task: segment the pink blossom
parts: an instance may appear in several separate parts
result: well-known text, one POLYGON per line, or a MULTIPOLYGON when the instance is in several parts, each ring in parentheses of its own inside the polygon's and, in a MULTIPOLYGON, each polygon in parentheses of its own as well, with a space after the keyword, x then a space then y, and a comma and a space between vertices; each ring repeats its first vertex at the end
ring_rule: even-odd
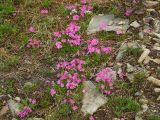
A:
POLYGON ((111 92, 107 90, 104 90, 104 93, 107 95, 109 95, 111 92))
POLYGON ((53 87, 50 91, 50 93, 52 97, 56 94, 56 91, 53 87))
POLYGON ((119 75, 119 78, 123 80, 125 75, 123 72, 121 72, 117 75, 119 75))
POLYGON ((115 29, 117 30, 113 30, 115 31, 117 35, 119 35, 123 34, 123 31, 119 29, 115 29))
POLYGON ((138 2, 136 0, 132 0, 132 3, 135 4, 138 2))
POLYGON ((61 42, 56 42, 56 44, 55 44, 57 48, 58 49, 62 48, 62 46, 61 42))
POLYGON ((87 0, 81 0, 82 3, 85 4, 87 3, 87 0))
POLYGON ((15 13, 11 14, 15 17, 17 14, 18 13, 15 13))
POLYGON ((104 47, 106 48, 101 48, 102 51, 108 54, 109 53, 113 50, 112 49, 111 47, 104 47))
POLYGON ((151 31, 151 29, 149 28, 147 28, 142 31, 145 33, 150 33, 151 31))
POLYGON ((131 15, 133 11, 133 10, 129 8, 129 10, 128 8, 125 12, 125 16, 127 16, 127 17, 131 15))
POLYGON ((69 11, 70 10, 76 9, 76 5, 71 5, 73 4, 69 5, 66 7, 69 11))
POLYGON ((91 115, 89 118, 89 120, 95 120, 93 116, 91 115))
POLYGON ((32 104, 36 104, 36 100, 35 99, 29 98, 29 102, 32 104))
POLYGON ((74 105, 72 108, 74 111, 78 109, 78 106, 74 105))
POLYGON ((59 32, 53 32, 53 36, 58 38, 61 37, 61 33, 59 32))
POLYGON ((41 12, 40 10, 41 14, 48 14, 48 9, 44 8, 45 9, 41 9, 41 12))
POLYGON ((32 112, 32 109, 28 106, 24 106, 22 111, 18 112, 18 116, 23 118, 24 117, 28 115, 28 114, 32 112))
POLYGON ((29 43, 27 45, 28 48, 35 47, 39 47, 41 43, 41 41, 30 38, 29 41, 29 43))
POLYGON ((74 104, 76 102, 72 99, 69 100, 70 104, 74 104))
POLYGON ((105 85, 103 83, 101 86, 102 91, 103 90, 105 89, 105 85))
POLYGON ((79 15, 74 15, 73 18, 73 20, 78 21, 79 19, 79 15))
POLYGON ((29 31, 29 32, 34 33, 36 33, 36 31, 34 27, 32 26, 30 26, 29 31))

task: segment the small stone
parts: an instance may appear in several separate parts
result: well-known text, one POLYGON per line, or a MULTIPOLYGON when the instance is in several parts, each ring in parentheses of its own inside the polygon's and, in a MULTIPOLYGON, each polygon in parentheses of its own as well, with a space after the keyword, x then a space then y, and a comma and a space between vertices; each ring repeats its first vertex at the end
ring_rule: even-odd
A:
POLYGON ((129 25, 135 28, 141 27, 140 26, 140 24, 136 21, 133 22, 129 25))
POLYGON ((12 120, 18 120, 16 118, 12 118, 12 120))
POLYGON ((160 100, 160 96, 156 99, 159 101, 160 100))
POLYGON ((143 110, 143 112, 146 112, 147 111, 149 107, 148 108, 147 104, 144 104, 141 106, 143 110))
POLYGON ((154 1, 148 0, 144 2, 144 5, 147 7, 153 7, 158 5, 160 3, 158 1, 154 1))
POLYGON ((85 81, 84 84, 84 90, 86 90, 86 93, 85 91, 84 96, 82 102, 82 106, 81 110, 86 116, 86 114, 90 114, 92 115, 95 111, 96 113, 96 110, 107 102, 107 98, 102 94, 98 92, 95 85, 90 81, 85 81))
POLYGON ((154 91, 157 92, 155 93, 160 92, 160 88, 154 88, 154 91))
POLYGON ((160 86, 160 80, 155 78, 151 76, 147 78, 147 80, 155 85, 160 86))
POLYGON ((141 96, 142 94, 142 92, 137 92, 136 91, 135 96, 141 96))
POLYGON ((126 74, 126 76, 131 83, 135 82, 134 81, 134 74, 126 74))
POLYGON ((17 115, 18 112, 20 112, 20 104, 11 99, 7 101, 8 103, 9 109, 10 109, 13 116, 17 115))
POLYGON ((138 101, 144 104, 147 104, 148 102, 148 100, 143 98, 142 98, 138 101))
POLYGON ((8 109, 9 111, 8 105, 5 105, 5 107, 4 105, 0 111, 0 117, 7 113, 8 109))
POLYGON ((137 69, 135 68, 131 65, 128 63, 127 64, 127 71, 128 73, 133 72, 137 69))
POLYGON ((142 63, 144 61, 151 51, 150 50, 145 48, 138 61, 138 63, 142 63))
POLYGON ((26 82, 24 85, 24 87, 32 87, 34 85, 30 82, 26 82))
POLYGON ((15 99, 18 103, 19 102, 21 101, 20 97, 15 97, 15 99))

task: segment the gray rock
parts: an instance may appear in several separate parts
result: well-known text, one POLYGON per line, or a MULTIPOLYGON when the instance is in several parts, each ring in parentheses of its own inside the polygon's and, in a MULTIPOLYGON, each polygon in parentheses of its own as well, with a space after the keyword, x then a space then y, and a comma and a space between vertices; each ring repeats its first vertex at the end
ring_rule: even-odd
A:
POLYGON ((106 23, 107 25, 106 29, 104 30, 107 31, 122 30, 123 32, 127 32, 126 31, 129 27, 129 21, 128 19, 114 18, 116 17, 112 14, 113 15, 102 15, 94 16, 90 22, 87 30, 87 34, 90 34, 100 31, 100 27, 99 27, 101 23, 106 23))
POLYGON ((127 50, 128 48, 127 43, 123 43, 120 48, 120 49, 116 58, 116 61, 118 61, 125 57, 126 55, 127 50))
POLYGON ((24 85, 24 87, 33 87, 34 84, 30 82, 26 82, 24 85))
POLYGON ((160 88, 154 88, 154 91, 157 92, 155 93, 160 92, 160 88))
POLYGON ((156 99, 159 101, 160 101, 160 96, 156 99))
POLYGON ((96 110, 107 102, 107 98, 105 96, 98 92, 94 84, 90 81, 85 81, 84 84, 84 88, 86 92, 84 94, 82 102, 82 106, 81 110, 85 115, 88 114, 94 114, 92 113, 96 112, 96 110))
POLYGON ((139 49, 140 53, 142 50, 142 46, 140 45, 136 42, 131 42, 127 43, 122 43, 122 44, 119 50, 118 54, 116 58, 116 61, 119 61, 126 56, 127 52, 129 48, 134 49, 139 49))
POLYGON ((155 1, 147 0, 142 3, 147 7, 154 7, 158 5, 159 3, 159 1, 155 1))
POLYGON ((142 94, 142 92, 137 92, 136 91, 135 96, 141 96, 142 94))
POLYGON ((18 103, 19 102, 21 101, 20 97, 15 97, 15 99, 18 103))
POLYGON ((128 74, 127 72, 126 76, 131 83, 135 82, 134 81, 134 74, 128 74))
POLYGON ((137 69, 128 63, 127 64, 127 72, 130 73, 135 71, 137 69))
POLYGON ((135 28, 141 27, 140 26, 140 24, 136 21, 133 22, 129 25, 135 28))
POLYGON ((12 120, 18 120, 16 118, 12 118, 12 120))
POLYGON ((8 103, 9 108, 13 116, 16 116, 19 111, 20 113, 20 104, 11 99, 7 101, 8 103))

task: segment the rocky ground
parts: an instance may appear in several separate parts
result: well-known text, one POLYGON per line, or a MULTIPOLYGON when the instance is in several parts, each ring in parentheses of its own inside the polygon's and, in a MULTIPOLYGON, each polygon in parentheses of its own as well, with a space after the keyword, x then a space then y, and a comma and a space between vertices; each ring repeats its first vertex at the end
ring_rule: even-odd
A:
POLYGON ((101 0, 89 1, 63 0, 30 0, 26 1, 14 0, 12 1, 4 1, 0 2, 0 89, 0 119, 5 120, 80 120, 160 120, 160 0, 106 0, 105 2, 101 0), (62 82, 60 80, 67 80, 62 82))

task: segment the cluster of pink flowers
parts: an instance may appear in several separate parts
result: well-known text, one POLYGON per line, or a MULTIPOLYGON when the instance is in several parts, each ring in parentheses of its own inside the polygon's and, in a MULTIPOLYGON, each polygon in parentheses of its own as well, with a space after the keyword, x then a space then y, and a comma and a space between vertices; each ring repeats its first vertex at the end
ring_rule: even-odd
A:
POLYGON ((97 47, 97 46, 99 42, 97 39, 91 39, 93 40, 88 40, 87 43, 87 49, 89 53, 96 53, 100 54, 102 52, 107 53, 107 54, 111 52, 112 50, 112 48, 108 47, 100 47, 102 48, 97 47))
POLYGON ((29 98, 30 105, 31 104, 36 104, 36 100, 31 98, 29 98))
POLYGON ((71 105, 73 110, 77 110, 79 108, 75 105, 75 101, 72 99, 71 95, 72 97, 72 90, 73 90, 77 87, 78 87, 81 82, 86 79, 84 75, 78 73, 85 71, 84 70, 83 66, 85 63, 85 61, 78 59, 73 59, 72 61, 68 62, 62 62, 58 64, 57 65, 57 69, 63 69, 64 72, 61 73, 56 76, 60 79, 57 80, 57 84, 61 87, 65 87, 67 91, 66 96, 67 98, 64 99, 64 102, 69 104, 71 105))
POLYGON ((28 115, 28 114, 32 112, 32 109, 28 106, 24 106, 23 110, 20 112, 18 114, 19 117, 24 117, 28 115))
POLYGON ((48 14, 48 9, 44 8, 45 9, 41 9, 40 12, 42 14, 48 14))
POLYGON ((107 67, 107 68, 104 69, 99 72, 96 77, 96 82, 100 82, 101 84, 101 86, 100 87, 104 94, 109 95, 110 93, 111 92, 107 89, 113 89, 113 83, 112 79, 113 73, 112 69, 107 67), (107 84, 109 88, 106 88, 106 86, 107 84))
POLYGON ((41 43, 41 41, 39 40, 34 39, 30 38, 29 41, 28 45, 27 43, 27 48, 35 47, 39 47, 41 43))
POLYGON ((78 36, 77 32, 80 30, 80 26, 78 26, 75 22, 71 22, 67 27, 65 31, 58 32, 54 32, 53 35, 57 40, 57 38, 61 40, 60 41, 56 41, 55 46, 56 44, 57 49, 59 49, 63 47, 62 43, 63 44, 64 43, 69 43, 71 46, 76 45, 76 46, 81 44, 81 39, 79 34, 78 36), (63 36, 68 37, 68 39, 63 39, 63 36))
POLYGON ((78 25, 77 25, 76 21, 78 21, 82 15, 82 17, 83 17, 87 11, 91 11, 93 9, 91 8, 93 7, 89 6, 86 5, 87 1, 88 0, 82 0, 81 2, 83 5, 78 9, 80 10, 76 10, 77 8, 77 6, 75 5, 71 5, 67 6, 67 9, 72 11, 73 13, 73 10, 77 12, 75 12, 74 11, 72 18, 73 21, 69 24, 65 30, 66 31, 54 32, 53 35, 58 41, 55 42, 55 45, 57 49, 59 49, 63 48, 63 43, 68 43, 72 46, 76 45, 75 46, 82 44, 81 43, 81 36, 76 33, 80 30, 80 26, 78 25), (77 11, 80 11, 80 12, 78 15, 77 11), (63 39, 63 36, 65 36, 65 39, 63 39), (69 39, 66 39, 66 35, 67 37, 69 39))
POLYGON ((125 12, 125 16, 127 16, 128 17, 129 15, 130 17, 133 11, 131 8, 128 8, 125 12))
POLYGON ((28 31, 32 33, 36 33, 36 29, 32 26, 31 25, 28 31))

